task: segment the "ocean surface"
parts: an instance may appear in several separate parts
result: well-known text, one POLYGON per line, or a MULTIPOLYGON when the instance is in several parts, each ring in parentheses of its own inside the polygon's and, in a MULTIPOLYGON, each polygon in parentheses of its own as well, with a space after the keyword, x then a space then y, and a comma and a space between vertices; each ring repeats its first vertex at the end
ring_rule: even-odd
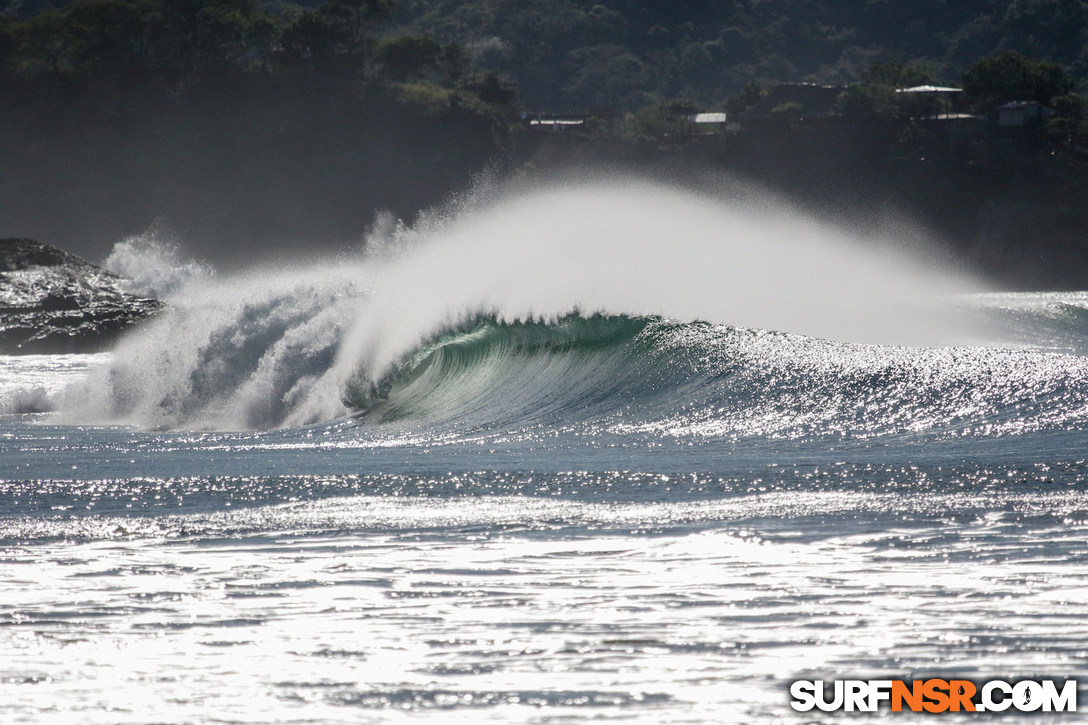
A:
MULTIPOLYGON (((272 260, 229 275, 164 253, 153 239, 127 240, 110 259, 169 303, 168 311, 103 355, 0 357, 0 721, 16 723, 583 723, 811 722, 842 717, 790 709, 792 680, 857 678, 1088 679, 1088 293, 1004 293, 952 272, 928 253, 895 251, 897 241, 819 224, 771 200, 730 201, 649 183, 601 180, 466 200, 413 226, 378 222, 362 250, 325 260, 272 260)), ((1073 722, 1083 714, 1034 716, 1032 722, 1073 722)))

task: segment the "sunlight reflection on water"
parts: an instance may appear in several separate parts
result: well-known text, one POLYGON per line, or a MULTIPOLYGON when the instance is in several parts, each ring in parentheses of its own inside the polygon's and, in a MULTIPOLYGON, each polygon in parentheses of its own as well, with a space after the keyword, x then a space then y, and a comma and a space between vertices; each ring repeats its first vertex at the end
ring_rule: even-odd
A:
POLYGON ((20 542, 10 527, 0 559, 0 636, 20 667, 0 672, 0 711, 37 722, 196 722, 212 713, 225 722, 398 722, 432 711, 444 722, 562 722, 571 717, 630 722, 743 722, 790 717, 787 682, 797 678, 952 673, 968 677, 1070 675, 1083 670, 1088 628, 1076 613, 1086 600, 1088 573, 1075 564, 1085 555, 1088 524, 1061 525, 1053 516, 1083 514, 1083 501, 1069 492, 989 498, 932 495, 926 500, 797 492, 774 501, 758 496, 723 502, 624 505, 495 497, 429 501, 360 497, 180 517, 194 533, 148 538, 144 535, 20 542), (1020 530, 1025 516, 1048 516, 1026 539, 1020 530), (881 513, 890 508, 913 513, 911 522, 881 513))

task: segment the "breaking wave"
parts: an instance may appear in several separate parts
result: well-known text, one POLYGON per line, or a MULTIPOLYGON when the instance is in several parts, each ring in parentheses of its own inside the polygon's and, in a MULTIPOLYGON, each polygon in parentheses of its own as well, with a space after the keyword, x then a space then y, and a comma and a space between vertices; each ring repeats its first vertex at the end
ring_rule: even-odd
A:
POLYGON ((643 182, 598 180, 502 195, 411 228, 385 223, 385 238, 372 240, 384 252, 270 267, 231 277, 195 276, 159 318, 120 343, 109 365, 65 395, 62 415, 72 422, 121 422, 156 428, 260 429, 297 427, 352 417, 368 427, 408 420, 466 430, 589 424, 601 430, 683 435, 799 435, 809 430, 863 436, 914 430, 969 431, 988 424, 1011 432, 1058 426, 1086 416, 1085 360, 1084 347, 1085 304, 1077 297, 963 298, 980 287, 878 243, 814 221, 764 199, 728 200, 643 182), (991 334, 1000 327, 1005 349, 965 346, 991 334))

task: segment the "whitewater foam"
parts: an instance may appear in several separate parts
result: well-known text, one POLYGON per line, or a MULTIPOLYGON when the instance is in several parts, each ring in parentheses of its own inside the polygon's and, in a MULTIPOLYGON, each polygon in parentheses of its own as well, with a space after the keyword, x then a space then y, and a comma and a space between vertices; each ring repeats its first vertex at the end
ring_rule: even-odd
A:
POLYGON ((189 286, 185 295, 174 300, 160 318, 121 341, 107 366, 65 391, 61 418, 67 422, 84 421, 131 424, 152 428, 253 429, 293 424, 298 399, 314 397, 313 385, 331 366, 345 326, 350 322, 364 292, 365 270, 358 266, 319 265, 307 269, 276 273, 269 271, 189 286))

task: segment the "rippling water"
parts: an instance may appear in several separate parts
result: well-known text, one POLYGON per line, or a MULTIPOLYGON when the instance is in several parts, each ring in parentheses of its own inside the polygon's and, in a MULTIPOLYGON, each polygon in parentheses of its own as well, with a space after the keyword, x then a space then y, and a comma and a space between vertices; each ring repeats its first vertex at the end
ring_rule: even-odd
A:
POLYGON ((438 712, 441 721, 556 722, 595 719, 628 722, 744 722, 791 719, 787 684, 797 678, 944 675, 970 678, 1083 675, 1088 639, 1083 613, 1088 602, 1088 504, 1083 429, 1067 422, 1048 431, 990 424, 990 432, 934 430, 813 439, 802 435, 720 437, 708 433, 604 432, 598 418, 559 432, 531 424, 519 431, 422 434, 417 424, 344 421, 305 429, 248 433, 154 433, 125 428, 52 425, 41 416, 10 415, 0 438, 4 498, 0 522, 0 637, 7 655, 0 671, 0 709, 15 722, 392 722, 438 712))
POLYGON ((820 471, 766 472, 771 483, 752 493, 750 481, 674 480, 665 476, 554 474, 536 480, 468 474, 425 480, 323 479, 107 482, 52 487, 72 494, 25 492, 26 504, 41 513, 4 518, 1 609, 6 662, 0 673, 3 708, 8 715, 41 722, 275 722, 393 721, 440 709, 443 721, 563 722, 572 719, 648 722, 741 722, 788 718, 787 682, 801 677, 942 674, 979 678, 1082 673, 1088 640, 1083 614, 1088 592, 1084 567, 1088 506, 1080 489, 1083 463, 1052 471, 960 468, 941 480, 942 470, 831 468, 829 479, 897 482, 890 491, 808 487, 820 471), (149 501, 181 499, 219 488, 235 500, 295 486, 316 496, 307 501, 256 506, 196 505, 191 513, 126 515, 125 489, 149 501), (45 502, 74 500, 102 514, 57 512, 45 502), (485 492, 457 495, 458 484, 485 492))

